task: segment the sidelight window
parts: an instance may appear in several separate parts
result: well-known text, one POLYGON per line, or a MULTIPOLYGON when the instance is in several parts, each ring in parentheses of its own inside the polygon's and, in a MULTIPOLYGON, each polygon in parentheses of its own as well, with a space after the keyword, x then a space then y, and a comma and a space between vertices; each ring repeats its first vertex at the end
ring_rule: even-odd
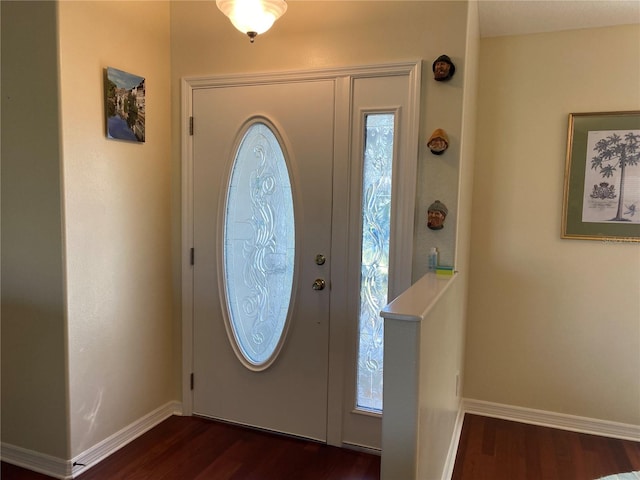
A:
POLYGON ((367 114, 365 119, 362 197, 361 272, 360 281, 359 334, 357 376, 357 408, 382 412, 383 361, 383 344, 384 336, 383 321, 378 312, 388 303, 389 249, 391 209, 392 174, 395 126, 395 115, 388 113, 367 114))

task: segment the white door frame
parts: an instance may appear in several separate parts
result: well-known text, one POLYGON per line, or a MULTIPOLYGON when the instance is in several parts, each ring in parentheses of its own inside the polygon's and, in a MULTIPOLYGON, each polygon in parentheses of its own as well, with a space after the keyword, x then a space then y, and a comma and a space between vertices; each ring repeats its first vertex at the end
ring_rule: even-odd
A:
MULTIPOLYGON (((401 151, 405 152, 394 175, 394 184, 401 185, 394 200, 395 227, 392 235, 395 239, 395 246, 390 253, 390 262, 394 266, 392 292, 398 294, 411 285, 418 148, 418 137, 420 110, 420 92, 421 60, 389 64, 277 73, 187 77, 181 79, 181 210, 182 224, 181 249, 182 317, 182 406, 184 415, 193 415, 193 394, 191 388, 191 377, 193 370, 193 268, 191 262, 191 251, 193 244, 193 138, 190 133, 193 108, 193 91, 197 89, 256 84, 331 79, 335 81, 336 115, 335 132, 351 132, 351 85, 355 78, 407 75, 410 86, 410 93, 408 119, 406 144, 401 146, 401 151)), ((335 276, 332 269, 331 285, 332 289, 330 316, 327 444, 339 446, 343 444, 342 429, 345 404, 350 397, 345 391, 346 380, 345 375, 347 326, 345 311, 353 281, 345 275, 335 276)), ((351 139, 349 135, 335 136, 333 175, 332 263, 347 265, 350 239, 348 228, 334 228, 349 225, 349 208, 345 208, 350 202, 351 139)))

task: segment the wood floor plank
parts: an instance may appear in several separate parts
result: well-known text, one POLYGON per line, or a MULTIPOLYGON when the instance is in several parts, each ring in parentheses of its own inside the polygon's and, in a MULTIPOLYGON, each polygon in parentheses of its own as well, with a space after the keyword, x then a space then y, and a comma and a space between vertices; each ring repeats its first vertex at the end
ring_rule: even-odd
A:
POLYGON ((640 449, 635 448, 635 442, 625 442, 623 445, 627 457, 632 465, 640 465, 640 449))
POLYGON ((524 429, 524 466, 526 474, 526 480, 539 480, 543 477, 541 461, 541 446, 539 442, 538 430, 529 425, 524 429))
POLYGON ((541 475, 540 480, 554 480, 559 478, 558 466, 555 461, 555 452, 552 439, 554 430, 547 428, 535 429, 536 441, 539 446, 539 459, 541 475))

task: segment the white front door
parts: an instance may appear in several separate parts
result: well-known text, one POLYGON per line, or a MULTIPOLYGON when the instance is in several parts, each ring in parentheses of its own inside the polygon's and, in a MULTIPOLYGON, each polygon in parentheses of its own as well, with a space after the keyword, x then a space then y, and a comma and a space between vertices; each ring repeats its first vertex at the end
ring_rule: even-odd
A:
POLYGON ((326 80, 200 89, 193 92, 194 133, 193 138, 193 237, 195 253, 194 273, 194 372, 193 413, 290 434, 326 441, 329 322, 329 286, 331 255, 332 174, 334 117, 334 81, 326 80))
POLYGON ((184 245, 183 270, 183 376, 194 380, 183 384, 185 412, 324 441, 330 444, 380 448, 381 438, 382 324, 375 311, 390 300, 409 286, 411 277, 419 108, 420 62, 326 71, 184 80, 184 113, 193 116, 193 135, 183 134, 184 245), (384 164, 388 170, 377 179, 369 175, 384 164), (193 245, 195 261, 190 262, 188 252, 193 245), (378 281, 387 276, 388 286, 378 281))

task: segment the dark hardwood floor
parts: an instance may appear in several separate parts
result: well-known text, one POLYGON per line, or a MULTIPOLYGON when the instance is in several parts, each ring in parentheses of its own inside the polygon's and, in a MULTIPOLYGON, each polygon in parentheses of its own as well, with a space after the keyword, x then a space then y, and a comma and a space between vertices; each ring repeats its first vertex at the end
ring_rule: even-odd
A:
POLYGON ((640 443, 589 435, 467 414, 464 421, 452 480, 592 480, 613 474, 640 470, 640 443))
MULTIPOLYGON (((81 480, 326 480, 378 480, 380 473, 380 457, 247 429, 194 417, 171 417, 77 478, 81 480)), ((640 469, 640 443, 594 436, 466 414, 452 480, 593 480, 607 475, 640 469)), ((4 480, 51 480, 49 477, 3 463, 0 478, 4 480)))
MULTIPOLYGON (((173 416, 95 466, 78 476, 79 480, 257 480, 378 480, 380 475, 380 457, 302 440, 239 427, 195 417, 185 417, 173 416)), ((32 473, 2 462, 2 480, 50 480, 50 477, 32 473)))

